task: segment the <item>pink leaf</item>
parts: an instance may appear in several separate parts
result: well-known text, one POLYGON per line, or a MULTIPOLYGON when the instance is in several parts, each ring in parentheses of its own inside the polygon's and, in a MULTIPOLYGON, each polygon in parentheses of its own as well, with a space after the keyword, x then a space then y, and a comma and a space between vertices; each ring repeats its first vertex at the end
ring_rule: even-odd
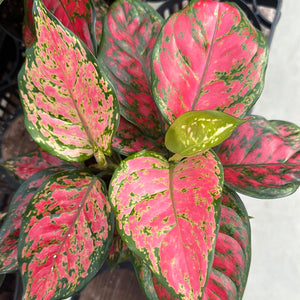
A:
POLYGON ((178 117, 185 112, 193 110, 220 110, 236 117, 243 117, 257 100, 263 88, 264 76, 267 60, 267 42, 261 32, 255 29, 236 5, 208 0, 193 1, 182 11, 171 16, 165 24, 154 47, 152 68, 153 80, 153 93, 157 105, 169 125, 178 117))
POLYGON ((122 117, 121 116, 119 126, 113 138, 112 143, 112 147, 120 153, 127 156, 143 150, 155 151, 159 153, 163 153, 162 145, 163 143, 163 138, 161 137, 156 140, 151 139, 150 137, 146 136, 134 125, 122 117))
MULTIPOLYGON (((92 25, 93 25, 93 12, 92 7, 89 0, 43 0, 45 7, 66 27, 70 30, 82 40, 87 46, 91 52, 96 53, 95 38, 92 25)), ((25 46, 30 47, 35 39, 35 33, 34 24, 33 20, 32 15, 33 0, 25 0, 24 35, 25 46)))
POLYGON ((158 117, 150 89, 151 88, 150 67, 151 55, 154 44, 161 27, 162 19, 155 10, 145 3, 139 1, 125 0, 123 1, 116 1, 111 7, 104 23, 103 34, 99 59, 106 67, 112 83, 114 84, 117 96, 120 106, 120 112, 123 117, 138 127, 145 134, 154 138, 161 137, 161 131, 158 117))
POLYGON ((18 253, 24 288, 24 298, 46 299, 59 298, 65 298, 79 290, 97 273, 108 254, 111 244, 113 232, 113 216, 105 192, 105 183, 88 172, 76 170, 60 173, 51 177, 40 187, 28 206, 23 220, 18 253))
POLYGON ((282 121, 269 121, 256 115, 253 119, 237 128, 233 133, 231 137, 222 144, 218 152, 218 155, 224 167, 225 181, 232 187, 240 192, 259 198, 274 198, 286 196, 294 192, 300 184, 300 128, 294 124, 282 121))
MULTIPOLYGON (((208 300, 242 299, 243 294, 247 280, 250 263, 251 251, 251 244, 250 225, 247 212, 242 202, 236 193, 226 188, 223 194, 221 209, 220 229, 217 238, 215 249, 215 254, 210 276, 201 299, 208 300)), ((145 263, 137 257, 133 257, 133 262, 140 284, 148 299, 155 300, 163 299, 168 300, 176 300, 180 298, 175 297, 158 281, 157 277, 153 274, 145 263)))
POLYGON ((107 82, 101 73, 96 60, 79 38, 64 28, 45 8, 40 0, 36 0, 33 10, 36 28, 37 40, 32 47, 27 50, 25 63, 19 74, 19 86, 21 98, 25 112, 25 124, 33 139, 46 151, 67 161, 83 161, 94 155, 100 163, 104 164, 104 155, 111 155, 111 140, 118 123, 118 106, 116 98, 107 82))
POLYGON ((142 151, 126 159, 115 172, 110 187, 110 198, 116 218, 118 231, 129 248, 149 265, 151 270, 165 287, 174 294, 193 299, 201 296, 208 277, 214 251, 214 245, 218 228, 220 196, 223 181, 221 167, 217 158, 211 150, 199 155, 187 158, 179 162, 169 162, 162 156, 153 152, 142 151))
MULTIPOLYGON (((49 154, 49 153, 45 152, 40 149, 38 149, 25 155, 13 158, 6 161, 1 165, 14 174, 14 175, 23 180, 26 180, 36 173, 43 170, 53 166, 62 166, 67 164, 67 162, 63 161, 56 157, 49 154)), ((80 166, 80 164, 73 163, 74 166, 80 166)))
POLYGON ((14 271, 18 268, 17 255, 17 250, 22 219, 28 204, 41 184, 48 178, 54 174, 60 172, 67 170, 69 168, 73 168, 70 166, 59 167, 53 167, 38 173, 33 176, 28 180, 22 184, 15 194, 11 201, 7 215, 1 227, 0 234, 0 239, 1 243, 0 250, 0 272, 5 273, 14 271))

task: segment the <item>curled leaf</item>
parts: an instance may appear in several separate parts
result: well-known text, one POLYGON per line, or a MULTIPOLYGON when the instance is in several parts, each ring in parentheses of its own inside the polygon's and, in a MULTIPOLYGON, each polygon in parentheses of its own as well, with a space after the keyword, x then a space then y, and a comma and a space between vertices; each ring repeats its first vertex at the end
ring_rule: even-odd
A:
POLYGON ((219 111, 209 110, 204 110, 202 111, 195 111, 187 112, 178 117, 169 128, 165 136, 165 145, 171 152, 179 154, 183 156, 190 156, 196 153, 213 147, 219 144, 229 137, 236 127, 247 121, 248 120, 241 120, 219 111))

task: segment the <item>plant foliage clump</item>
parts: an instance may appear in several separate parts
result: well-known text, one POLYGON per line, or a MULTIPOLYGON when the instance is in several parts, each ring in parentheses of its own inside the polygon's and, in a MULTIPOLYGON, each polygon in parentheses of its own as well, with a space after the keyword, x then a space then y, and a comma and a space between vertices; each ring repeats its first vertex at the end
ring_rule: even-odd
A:
POLYGON ((248 114, 261 94, 268 57, 268 46, 263 34, 254 28, 236 4, 207 0, 195 0, 165 21, 147 3, 136 0, 117 0, 106 12, 103 1, 77 0, 25 0, 24 38, 27 49, 25 62, 18 76, 19 88, 27 129, 40 148, 36 151, 4 162, 4 166, 15 174, 22 183, 12 200, 0 232, 1 241, 0 272, 7 273, 19 270, 22 275, 25 299, 62 299, 80 291, 97 273, 106 260, 112 266, 129 257, 134 265, 140 283, 148 299, 241 299, 246 285, 251 255, 250 223, 246 210, 237 192, 259 198, 276 198, 292 194, 299 186, 300 154, 300 128, 289 122, 269 120, 248 114))

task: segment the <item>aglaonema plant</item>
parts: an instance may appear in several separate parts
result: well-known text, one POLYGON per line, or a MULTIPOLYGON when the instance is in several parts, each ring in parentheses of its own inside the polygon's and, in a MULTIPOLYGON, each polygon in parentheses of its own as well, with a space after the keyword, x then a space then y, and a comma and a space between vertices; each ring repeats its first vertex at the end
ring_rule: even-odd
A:
POLYGON ((275 198, 289 195, 298 188, 300 180, 300 128, 288 122, 269 120, 248 114, 262 92, 268 54, 268 46, 263 34, 255 29, 236 4, 207 0, 192 1, 188 6, 165 21, 148 4, 135 0, 122 0, 115 2, 106 13, 102 1, 77 0, 27 0, 24 23, 26 58, 18 78, 19 88, 27 129, 40 148, 27 155, 8 160, 3 165, 17 176, 22 183, 12 200, 0 232, 1 241, 0 270, 2 274, 20 270, 23 279, 24 299, 62 299, 79 292, 96 274, 106 260, 113 267, 124 259, 131 259, 141 286, 148 299, 241 299, 246 285, 251 256, 251 242, 249 218, 238 192, 258 198, 275 198))

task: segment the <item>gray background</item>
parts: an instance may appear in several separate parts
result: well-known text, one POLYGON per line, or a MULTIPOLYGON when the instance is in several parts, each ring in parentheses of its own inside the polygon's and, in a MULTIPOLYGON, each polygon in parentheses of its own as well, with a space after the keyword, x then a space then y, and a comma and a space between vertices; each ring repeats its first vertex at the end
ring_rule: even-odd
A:
MULTIPOLYGON (((300 299, 300 190, 286 198, 271 200, 259 200, 252 198, 247 198, 241 195, 249 214, 255 218, 251 220, 252 236, 252 261, 246 289, 243 300, 295 300, 300 299)), ((293 122, 300 126, 300 20, 299 16, 300 8, 300 1, 290 0, 284 0, 282 7, 282 16, 277 26, 271 46, 264 90, 254 109, 254 114, 262 115, 268 119, 279 119, 293 122)))

